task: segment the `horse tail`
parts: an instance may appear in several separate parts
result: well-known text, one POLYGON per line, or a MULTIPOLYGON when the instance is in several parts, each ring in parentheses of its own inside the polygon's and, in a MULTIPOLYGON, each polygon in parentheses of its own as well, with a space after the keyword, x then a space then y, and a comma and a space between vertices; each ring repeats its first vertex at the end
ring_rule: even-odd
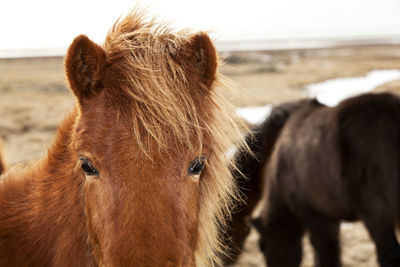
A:
POLYGON ((250 220, 251 213, 261 198, 262 192, 263 177, 262 173, 265 165, 269 159, 275 144, 286 122, 292 113, 313 100, 300 100, 300 101, 284 103, 273 108, 268 118, 261 124, 253 129, 245 138, 246 145, 239 149, 235 154, 235 158, 237 169, 233 170, 233 175, 241 191, 241 198, 243 201, 237 201, 235 209, 232 213, 232 218, 230 222, 230 227, 226 233, 224 239, 230 248, 229 257, 223 257, 224 264, 230 264, 236 261, 242 247, 245 239, 249 232, 250 220))

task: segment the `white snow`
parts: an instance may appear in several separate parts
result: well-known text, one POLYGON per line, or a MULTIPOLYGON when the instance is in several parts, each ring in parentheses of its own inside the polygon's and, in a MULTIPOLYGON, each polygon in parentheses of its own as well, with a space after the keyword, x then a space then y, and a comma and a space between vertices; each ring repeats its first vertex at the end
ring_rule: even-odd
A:
POLYGON ((238 147, 237 146, 233 146, 229 148, 228 151, 225 152, 225 154, 228 159, 232 159, 236 153, 238 149, 238 147))
POLYGON ((237 115, 241 117, 247 121, 252 124, 258 124, 264 121, 269 115, 273 107, 274 106, 267 104, 269 105, 261 106, 247 107, 241 108, 237 108, 236 111, 237 115))
POLYGON ((372 91, 375 88, 389 81, 400 79, 400 70, 373 70, 363 77, 342 78, 327 80, 323 82, 309 85, 306 88, 306 95, 312 98, 316 98, 321 103, 328 106, 335 106, 344 99, 372 91))
MULTIPOLYGON (((387 82, 400 79, 400 70, 374 70, 362 77, 340 78, 328 80, 320 83, 311 84, 306 87, 305 93, 308 97, 315 98, 321 103, 328 106, 334 106, 343 100, 360 94, 369 92, 381 85, 387 82)), ((264 106, 258 106, 239 108, 235 111, 238 115, 250 123, 255 125, 261 123, 269 116, 273 106, 271 105, 266 105, 264 106)))

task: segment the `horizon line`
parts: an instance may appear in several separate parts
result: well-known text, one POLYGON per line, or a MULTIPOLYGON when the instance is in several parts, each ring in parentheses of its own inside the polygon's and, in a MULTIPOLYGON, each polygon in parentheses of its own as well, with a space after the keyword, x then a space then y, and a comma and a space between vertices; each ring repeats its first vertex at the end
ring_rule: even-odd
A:
MULTIPOLYGON (((214 41, 218 53, 261 51, 296 50, 327 48, 332 48, 344 46, 375 45, 395 45, 400 44, 400 35, 394 35, 390 36, 381 36, 345 37, 300 38, 265 39, 241 40, 214 41)), ((52 48, 30 48, 4 49, 0 49, 0 59, 27 58, 54 57, 63 57, 67 51, 68 47, 54 47, 52 48)))

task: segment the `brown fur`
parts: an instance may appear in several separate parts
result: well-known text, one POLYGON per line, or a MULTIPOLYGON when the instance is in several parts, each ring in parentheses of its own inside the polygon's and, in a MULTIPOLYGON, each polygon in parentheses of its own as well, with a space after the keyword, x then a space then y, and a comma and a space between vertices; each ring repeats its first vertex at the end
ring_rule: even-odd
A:
POLYGON ((217 58, 214 46, 205 33, 173 32, 164 25, 145 21, 143 12, 136 10, 115 25, 107 35, 104 47, 97 46, 85 36, 78 36, 70 46, 65 62, 67 77, 78 104, 59 128, 56 140, 45 158, 24 169, 13 168, 3 176, 0 189, 0 266, 207 266, 219 261, 216 256, 221 250, 218 233, 230 208, 232 198, 236 195, 235 184, 229 170, 231 163, 224 153, 232 146, 240 142, 241 138, 231 108, 220 95, 218 86, 217 58), (198 179, 187 175, 190 162, 201 155, 207 156, 207 165, 198 179), (84 175, 79 157, 86 157, 99 172, 99 177, 84 175))

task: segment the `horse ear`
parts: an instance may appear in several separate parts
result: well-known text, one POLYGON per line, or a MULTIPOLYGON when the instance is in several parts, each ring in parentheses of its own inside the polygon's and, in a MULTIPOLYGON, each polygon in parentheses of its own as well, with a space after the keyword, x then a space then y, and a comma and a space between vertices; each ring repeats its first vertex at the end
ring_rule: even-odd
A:
POLYGON ((212 42, 207 34, 203 32, 201 32, 192 36, 190 42, 190 50, 193 56, 194 54, 194 66, 197 70, 201 81, 206 87, 210 88, 212 84, 216 79, 217 59, 217 55, 216 50, 212 42))
POLYGON ((105 50, 93 42, 85 35, 81 35, 76 37, 70 46, 65 61, 65 66, 67 78, 71 89, 80 102, 84 98, 91 95, 101 88, 101 82, 106 59, 105 50))

